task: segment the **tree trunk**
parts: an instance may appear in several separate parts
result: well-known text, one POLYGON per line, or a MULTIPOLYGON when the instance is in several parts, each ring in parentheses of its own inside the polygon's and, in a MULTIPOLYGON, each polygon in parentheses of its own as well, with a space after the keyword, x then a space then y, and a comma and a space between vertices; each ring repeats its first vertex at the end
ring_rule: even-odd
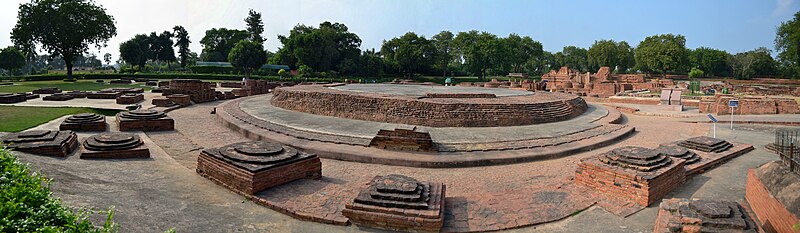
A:
POLYGON ((71 80, 73 76, 72 70, 73 66, 73 62, 70 60, 64 59, 67 70, 67 79, 69 79, 71 80))

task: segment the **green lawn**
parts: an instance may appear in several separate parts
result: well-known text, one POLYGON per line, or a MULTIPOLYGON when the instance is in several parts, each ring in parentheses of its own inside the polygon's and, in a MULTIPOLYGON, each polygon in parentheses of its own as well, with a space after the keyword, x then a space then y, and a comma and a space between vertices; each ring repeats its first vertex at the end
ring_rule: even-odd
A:
POLYGON ((108 110, 88 108, 60 107, 34 107, 12 106, 0 106, 0 132, 17 132, 34 127, 65 115, 70 115, 80 113, 96 113, 104 115, 114 115, 119 111, 113 110, 108 110))
POLYGON ((71 91, 75 90, 84 91, 95 91, 107 88, 143 88, 146 92, 152 88, 137 84, 107 84, 112 80, 104 80, 104 83, 98 83, 94 80, 79 80, 76 82, 66 82, 59 80, 54 81, 32 81, 12 82, 16 85, 6 86, 0 86, 0 93, 12 93, 29 92, 44 87, 55 87, 65 91, 71 91))

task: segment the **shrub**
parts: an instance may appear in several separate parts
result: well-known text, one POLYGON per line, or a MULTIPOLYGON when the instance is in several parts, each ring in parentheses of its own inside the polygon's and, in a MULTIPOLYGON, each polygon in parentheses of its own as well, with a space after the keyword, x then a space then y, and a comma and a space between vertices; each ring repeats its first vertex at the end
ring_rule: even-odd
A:
POLYGON ((31 171, 29 166, 21 163, 5 149, 0 148, 0 217, 0 232, 116 232, 117 228, 113 221, 113 209, 108 211, 108 216, 104 225, 97 227, 88 220, 89 211, 84 210, 74 211, 70 208, 64 207, 59 199, 52 197, 49 188, 49 180, 40 174, 31 171))
POLYGON ((192 72, 202 74, 228 74, 233 73, 234 69, 233 67, 213 66, 192 66, 188 68, 192 71, 192 72))

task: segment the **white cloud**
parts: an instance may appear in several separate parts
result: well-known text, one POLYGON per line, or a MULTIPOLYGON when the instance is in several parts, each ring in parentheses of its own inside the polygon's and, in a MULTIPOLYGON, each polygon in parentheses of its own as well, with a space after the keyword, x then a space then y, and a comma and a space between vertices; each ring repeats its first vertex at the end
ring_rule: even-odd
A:
POLYGON ((792 13, 792 7, 794 4, 794 0, 777 0, 776 8, 775 8, 773 12, 773 16, 781 16, 792 13))

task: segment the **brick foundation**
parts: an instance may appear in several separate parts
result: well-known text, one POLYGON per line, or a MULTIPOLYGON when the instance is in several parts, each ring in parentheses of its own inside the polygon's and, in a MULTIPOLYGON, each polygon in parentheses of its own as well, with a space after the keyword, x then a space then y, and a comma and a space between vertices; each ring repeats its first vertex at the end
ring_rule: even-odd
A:
POLYGON ((105 116, 100 115, 92 113, 84 113, 70 116, 61 123, 59 127, 60 130, 85 131, 106 131, 107 125, 105 116))
POLYGON ((61 157, 66 157, 79 147, 77 136, 73 131, 55 131, 35 130, 33 131, 29 131, 17 133, 11 133, 0 138, 0 141, 10 149, 22 152, 39 155, 61 157))
POLYGON ((26 94, 18 94, 4 93, 0 93, 0 103, 5 104, 16 103, 23 102, 27 100, 27 98, 26 94))
POLYGON ((415 127, 408 129, 401 129, 389 130, 381 129, 375 137, 371 141, 369 146, 383 149, 407 151, 437 151, 437 148, 428 132, 420 131, 415 127))
POLYGON ((796 188, 800 183, 800 176, 788 171, 788 168, 779 162, 776 161, 765 164, 758 168, 748 170, 745 198, 760 222, 760 226, 768 232, 794 232, 793 225, 800 223, 798 213, 800 209, 800 199, 795 191, 791 191, 791 186, 796 188), (774 190, 769 190, 765 184, 772 184, 774 190), (779 194, 785 203, 775 196, 779 194), (780 194, 780 189, 783 188, 784 192, 780 194), (768 177, 769 181, 764 179, 768 177), (794 208, 790 211, 788 208, 794 208))
POLYGON ((138 103, 144 101, 144 96, 141 94, 125 94, 116 98, 116 103, 119 104, 133 104, 138 103))

